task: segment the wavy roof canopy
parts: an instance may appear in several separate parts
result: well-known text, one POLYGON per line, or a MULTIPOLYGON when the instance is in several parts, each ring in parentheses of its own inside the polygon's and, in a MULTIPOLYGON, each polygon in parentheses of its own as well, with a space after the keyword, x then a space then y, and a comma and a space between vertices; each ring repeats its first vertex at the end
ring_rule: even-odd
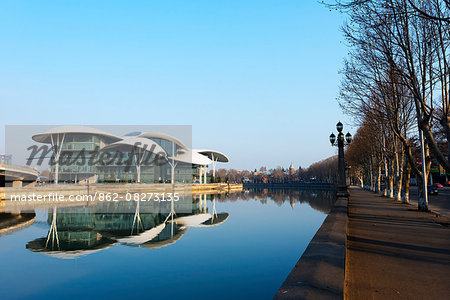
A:
POLYGON ((204 213, 202 214, 198 214, 180 217, 174 219, 174 222, 188 227, 197 227, 207 220, 211 219, 212 215, 208 213, 204 213))
POLYGON ((53 128, 46 132, 37 134, 31 137, 34 141, 42 143, 51 143, 51 136, 66 134, 88 134, 97 135, 103 137, 111 142, 120 141, 122 138, 108 133, 98 129, 84 126, 72 125, 67 126, 62 126, 53 128))
POLYGON ((162 224, 145 231, 138 235, 131 236, 115 239, 119 242, 125 244, 132 244, 139 245, 144 243, 150 241, 160 234, 164 229, 166 225, 166 223, 162 223, 162 224))
POLYGON ((161 146, 152 140, 147 139, 139 137, 132 137, 122 140, 118 141, 112 144, 108 145, 101 149, 103 151, 125 151, 125 152, 134 150, 136 148, 142 149, 145 151, 154 153, 158 154, 167 155, 167 154, 161 146))
POLYGON ((201 165, 208 165, 212 163, 212 160, 211 160, 207 157, 194 151, 190 150, 186 151, 186 152, 179 154, 174 157, 169 157, 169 159, 173 159, 172 158, 176 161, 190 164, 201 165))
POLYGON ((157 249, 173 244, 181 238, 186 232, 188 228, 188 227, 181 226, 181 227, 175 230, 175 234, 171 237, 166 239, 160 240, 155 239, 140 245, 142 247, 150 249, 157 249))
POLYGON ((184 150, 184 153, 180 153, 172 158, 175 160, 181 162, 199 165, 210 165, 214 160, 220 162, 229 162, 229 158, 224 153, 214 150, 205 149, 197 150, 190 150, 182 141, 175 137, 161 133, 145 133, 133 132, 133 134, 140 134, 136 136, 121 137, 111 134, 96 128, 74 125, 70 125, 68 126, 62 126, 53 128, 46 132, 37 134, 31 137, 33 140, 37 142, 50 144, 52 135, 55 140, 55 135, 72 134, 85 134, 96 135, 101 137, 111 144, 103 148, 103 149, 128 150, 137 143, 141 143, 143 145, 148 145, 147 152, 155 143, 155 147, 153 153, 166 153, 161 146, 151 139, 163 139, 174 143, 184 150))
POLYGON ((194 150, 194 151, 206 156, 210 159, 214 161, 215 160, 219 162, 223 162, 224 163, 229 162, 229 159, 225 154, 215 150, 201 149, 199 150, 194 150))
POLYGON ((148 133, 142 133, 138 136, 141 137, 150 139, 155 138, 164 139, 170 141, 174 143, 180 147, 186 150, 190 149, 180 140, 179 139, 169 135, 160 133, 150 133, 146 132, 148 133))
POLYGON ((75 259, 79 257, 97 252, 108 248, 113 245, 114 245, 114 241, 105 237, 101 237, 101 239, 97 241, 97 244, 91 247, 85 249, 81 248, 71 248, 70 245, 64 245, 61 241, 58 250, 54 249, 49 249, 47 246, 47 238, 39 238, 34 240, 27 243, 26 248, 31 251, 62 259, 75 259))
POLYGON ((216 215, 214 219, 212 218, 211 218, 208 220, 197 226, 195 227, 206 227, 217 226, 223 223, 228 219, 229 215, 228 213, 220 213, 216 215))

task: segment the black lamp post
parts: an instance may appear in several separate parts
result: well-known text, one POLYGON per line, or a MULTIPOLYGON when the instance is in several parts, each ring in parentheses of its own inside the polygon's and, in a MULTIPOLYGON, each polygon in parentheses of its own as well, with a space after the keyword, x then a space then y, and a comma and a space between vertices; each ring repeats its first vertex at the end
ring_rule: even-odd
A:
POLYGON ((336 126, 338 133, 337 137, 332 133, 329 138, 332 146, 338 146, 338 188, 337 197, 348 197, 349 195, 347 188, 345 169, 344 150, 344 146, 350 144, 352 140, 352 135, 349 133, 347 133, 344 138, 344 134, 342 132, 343 128, 343 124, 339 121, 336 126))

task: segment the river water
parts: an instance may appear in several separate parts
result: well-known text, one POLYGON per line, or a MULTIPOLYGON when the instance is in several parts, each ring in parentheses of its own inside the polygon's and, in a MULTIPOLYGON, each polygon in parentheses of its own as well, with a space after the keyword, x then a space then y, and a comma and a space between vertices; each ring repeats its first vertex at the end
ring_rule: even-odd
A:
POLYGON ((263 190, 248 190, 241 193, 197 196, 194 200, 192 213, 176 214, 172 220, 162 213, 121 214, 101 213, 82 207, 38 209, 33 213, 23 214, 19 217, 0 213, 0 290, 2 299, 84 299, 88 298, 102 299, 142 297, 157 299, 271 299, 277 291, 302 254, 334 203, 333 193, 327 191, 263 190))

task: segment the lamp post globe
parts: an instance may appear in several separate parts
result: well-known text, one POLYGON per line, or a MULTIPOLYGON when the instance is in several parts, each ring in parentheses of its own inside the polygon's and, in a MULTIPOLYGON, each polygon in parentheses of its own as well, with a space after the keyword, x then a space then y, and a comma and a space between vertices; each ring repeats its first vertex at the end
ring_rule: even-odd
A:
POLYGON ((339 133, 342 132, 343 128, 343 124, 339 121, 336 125, 336 128, 339 133))
POLYGON ((333 132, 329 137, 330 142, 333 146, 336 140, 336 137, 333 132))
POLYGON ((345 136, 345 138, 348 144, 350 144, 352 140, 352 135, 348 132, 345 136))

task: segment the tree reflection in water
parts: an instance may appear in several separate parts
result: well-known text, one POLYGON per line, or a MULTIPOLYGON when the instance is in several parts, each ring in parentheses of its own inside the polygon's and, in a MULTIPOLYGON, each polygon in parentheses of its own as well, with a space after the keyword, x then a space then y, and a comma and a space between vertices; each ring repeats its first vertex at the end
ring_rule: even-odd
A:
POLYGON ((246 190, 240 193, 217 195, 217 200, 221 202, 243 200, 250 200, 254 199, 259 201, 264 204, 270 201, 277 203, 280 206, 286 202, 289 202, 293 207, 297 203, 305 203, 310 205, 313 209, 328 214, 333 207, 336 200, 336 193, 332 190, 313 190, 279 189, 258 189, 255 188, 246 190))

